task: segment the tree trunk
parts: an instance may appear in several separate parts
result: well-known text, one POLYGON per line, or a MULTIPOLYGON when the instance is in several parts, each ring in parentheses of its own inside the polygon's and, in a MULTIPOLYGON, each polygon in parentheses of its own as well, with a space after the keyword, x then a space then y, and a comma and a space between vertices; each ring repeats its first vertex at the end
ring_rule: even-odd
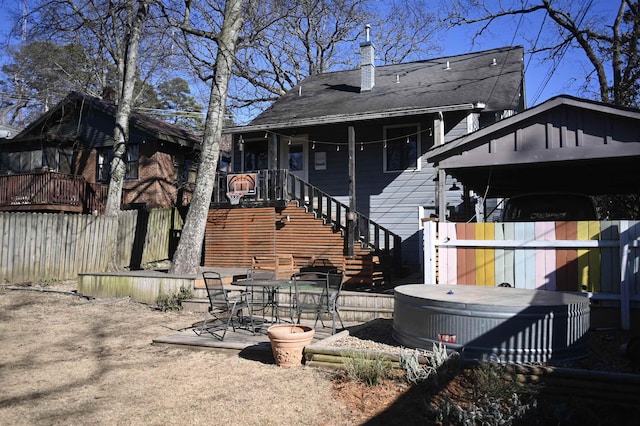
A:
POLYGON ((114 136, 113 158, 111 162, 109 191, 104 215, 117 216, 120 210, 123 184, 126 172, 125 154, 129 136, 129 118, 131 111, 136 74, 138 55, 138 49, 144 23, 148 14, 149 7, 148 0, 139 0, 137 12, 130 32, 124 44, 125 54, 121 56, 124 66, 120 78, 121 88, 117 108, 114 136))
MULTIPOLYGON (((114 139, 113 156, 110 169, 110 179, 107 200, 105 208, 105 216, 118 216, 121 206, 123 183, 126 173, 126 159, 125 155, 129 136, 129 121, 132 105, 138 57, 138 49, 144 23, 148 14, 149 7, 148 0, 139 0, 137 13, 133 20, 132 28, 124 44, 125 54, 121 56, 124 66, 120 76, 121 89, 119 95, 114 132, 114 139)), ((110 270, 118 270, 117 257, 118 234, 117 230, 111 235, 112 249, 110 270)))
POLYGON ((239 32, 243 22, 242 7, 242 0, 226 0, 223 25, 219 36, 216 40, 218 50, 216 55, 215 78, 213 82, 210 96, 200 163, 194 192, 178 246, 175 253, 170 273, 185 274, 195 274, 199 269, 207 217, 214 185, 217 167, 228 86, 238 41, 239 32))

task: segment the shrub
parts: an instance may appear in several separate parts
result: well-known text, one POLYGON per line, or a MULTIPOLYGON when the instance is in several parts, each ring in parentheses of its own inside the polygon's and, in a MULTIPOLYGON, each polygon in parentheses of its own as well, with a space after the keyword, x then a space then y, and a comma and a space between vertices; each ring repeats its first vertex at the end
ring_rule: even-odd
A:
POLYGON ((155 301, 158 309, 164 312, 168 311, 181 310, 182 308, 182 302, 193 297, 193 293, 191 289, 184 286, 181 286, 178 293, 168 294, 161 291, 157 297, 155 301))
POLYGON ((392 377, 392 364, 388 359, 382 356, 369 356, 363 352, 353 352, 344 358, 345 371, 348 379, 366 384, 368 386, 375 386, 383 380, 392 377))
POLYGON ((405 371, 405 376, 409 382, 415 384, 428 379, 432 377, 437 379, 438 374, 444 374, 451 366, 447 365, 455 358, 457 358, 457 353, 453 352, 449 354, 445 345, 441 343, 437 345, 433 343, 433 350, 431 354, 416 349, 412 350, 407 350, 403 349, 400 354, 400 367, 405 371), (421 355, 424 356, 427 362, 421 365, 419 360, 421 355))

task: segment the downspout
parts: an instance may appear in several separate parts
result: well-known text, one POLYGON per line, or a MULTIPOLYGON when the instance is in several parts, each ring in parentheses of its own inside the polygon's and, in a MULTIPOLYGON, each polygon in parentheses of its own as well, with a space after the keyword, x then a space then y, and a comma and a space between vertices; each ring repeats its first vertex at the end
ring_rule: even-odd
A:
MULTIPOLYGON (((446 219, 446 171, 438 165, 436 165, 436 184, 435 188, 436 192, 436 208, 438 215, 438 220, 445 223, 446 219)), ((444 145, 445 139, 444 118, 442 112, 437 112, 434 117, 434 146, 444 145)))

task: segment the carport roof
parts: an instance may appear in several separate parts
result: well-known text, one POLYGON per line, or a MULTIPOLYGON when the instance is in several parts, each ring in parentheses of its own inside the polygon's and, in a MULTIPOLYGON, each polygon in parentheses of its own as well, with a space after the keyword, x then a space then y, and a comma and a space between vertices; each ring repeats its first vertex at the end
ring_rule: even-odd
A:
POLYGON ((427 154, 427 161, 436 164, 461 182, 466 188, 488 197, 506 197, 520 193, 543 191, 567 191, 591 194, 638 193, 640 186, 640 110, 623 108, 563 95, 551 99, 541 104, 493 124, 485 128, 429 150, 427 154))

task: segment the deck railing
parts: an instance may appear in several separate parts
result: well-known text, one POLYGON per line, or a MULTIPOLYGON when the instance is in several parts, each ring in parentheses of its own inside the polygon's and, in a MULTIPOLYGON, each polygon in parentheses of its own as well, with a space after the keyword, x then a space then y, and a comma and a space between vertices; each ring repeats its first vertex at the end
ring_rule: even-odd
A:
MULTIPOLYGON (((333 226, 336 231, 340 231, 348 237, 348 218, 352 217, 356 225, 354 229, 354 239, 364 247, 370 248, 380 254, 393 255, 394 263, 399 266, 401 259, 401 237, 356 211, 350 216, 350 208, 325 192, 292 174, 285 170, 261 170, 256 172, 257 176, 255 194, 243 198, 242 205, 246 206, 255 205, 268 205, 285 204, 290 201, 295 201, 319 219, 323 219, 326 224, 333 226)), ((212 198, 212 204, 222 206, 231 206, 230 200, 226 197, 227 187, 227 173, 217 173, 216 184, 212 198)))
POLYGON ((16 208, 16 210, 51 209, 51 207, 60 207, 63 211, 66 207, 73 211, 103 214, 108 192, 108 185, 87 183, 82 176, 53 172, 40 172, 0 176, 0 206, 16 208))
POLYGON ((81 198, 84 193, 85 182, 83 177, 66 174, 50 172, 32 173, 14 175, 0 176, 0 205, 5 206, 31 205, 35 204, 40 205, 56 205, 81 206, 82 199, 81 198))

